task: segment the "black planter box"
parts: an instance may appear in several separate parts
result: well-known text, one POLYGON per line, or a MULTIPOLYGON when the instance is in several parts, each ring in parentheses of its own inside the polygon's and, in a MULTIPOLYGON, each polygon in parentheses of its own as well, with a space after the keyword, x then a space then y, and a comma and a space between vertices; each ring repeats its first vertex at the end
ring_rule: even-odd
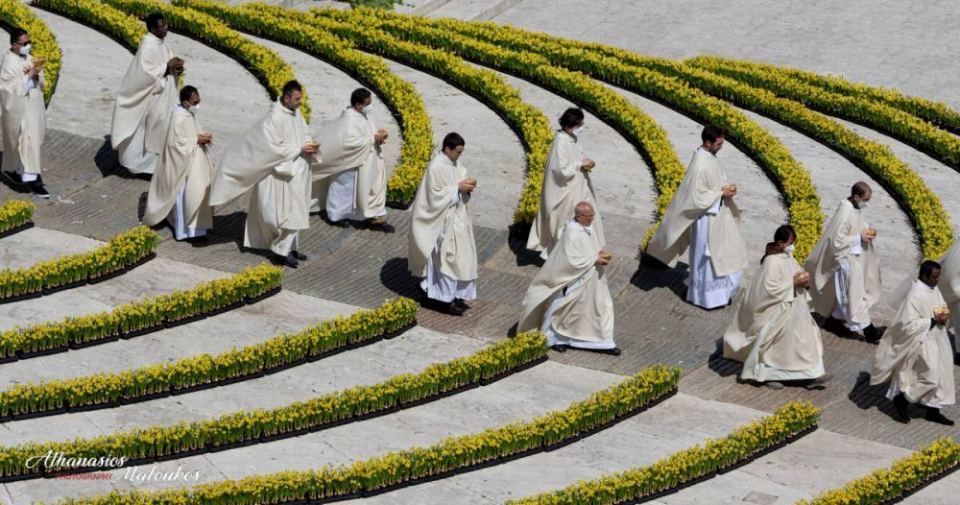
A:
POLYGON ((282 290, 282 286, 277 286, 258 295, 245 297, 245 303, 249 305, 249 304, 253 304, 275 295, 282 290))
POLYGON ((29 220, 24 223, 13 227, 6 230, 0 233, 0 238, 4 238, 24 230, 31 228, 35 226, 35 222, 29 220))

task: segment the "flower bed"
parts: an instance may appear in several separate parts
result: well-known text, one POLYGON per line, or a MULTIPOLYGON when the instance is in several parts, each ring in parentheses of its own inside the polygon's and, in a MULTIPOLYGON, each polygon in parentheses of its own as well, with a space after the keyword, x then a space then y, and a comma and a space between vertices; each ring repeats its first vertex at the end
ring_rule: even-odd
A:
POLYGON ((842 488, 827 491, 810 500, 799 500, 796 505, 885 505, 899 502, 933 482, 950 474, 960 468, 960 445, 948 438, 943 438, 894 463, 889 469, 879 469, 862 478, 850 482, 842 488))
POLYGON ((0 4, 0 22, 8 27, 18 27, 27 31, 30 36, 34 58, 45 58, 44 71, 45 86, 43 92, 45 104, 49 102, 56 88, 62 63, 62 53, 54 35, 44 21, 35 15, 21 0, 2 0, 0 4))
POLYGON ((521 421, 477 433, 448 438, 432 446, 399 451, 341 466, 329 466, 315 471, 288 471, 208 484, 195 487, 152 492, 114 493, 90 498, 68 499, 63 503, 82 504, 120 504, 137 503, 143 505, 154 503, 259 504, 327 502, 373 495, 455 474, 502 463, 567 444, 606 428, 659 402, 675 393, 680 374, 680 369, 655 365, 620 383, 593 394, 590 398, 570 405, 567 409, 548 413, 525 422, 521 421))
POLYGON ((406 330, 414 324, 418 304, 406 298, 399 298, 373 310, 362 310, 346 318, 338 317, 292 335, 282 335, 264 342, 225 352, 217 356, 204 354, 126 371, 32 384, 18 385, 0 393, 0 419, 34 417, 72 411, 106 408, 223 385, 276 372, 363 345, 367 345, 406 330))
POLYGON ((23 200, 10 200, 0 205, 0 237, 8 236, 21 230, 31 227, 33 224, 31 219, 35 210, 35 206, 32 202, 23 200))
MULTIPOLYGON (((66 318, 62 321, 39 324, 23 328, 17 327, 0 333, 0 360, 11 361, 114 341, 120 338, 130 338, 161 329, 161 327, 184 323, 224 311, 244 303, 248 298, 274 292, 278 289, 283 276, 282 268, 264 264, 240 272, 229 278, 207 281, 189 290, 179 291, 121 305, 108 312, 66 318)), ((0 416, 8 415, 9 411, 0 410, 0 416)))
POLYGON ((159 236, 147 227, 139 226, 118 235, 102 246, 89 252, 69 255, 37 263, 29 267, 14 270, 8 269, 0 270, 0 303, 41 295, 87 283, 96 279, 123 272, 153 257, 154 252, 159 243, 159 236))
POLYGON ((129 15, 99 0, 31 0, 32 5, 61 15, 91 27, 103 33, 116 41, 132 52, 136 51, 142 37, 147 33, 144 23, 129 15))
MULTIPOLYGON (((131 430, 93 438, 36 444, 30 443, 10 448, 0 448, 0 482, 56 475, 63 468, 29 468, 27 461, 36 455, 49 452, 63 453, 64 457, 127 457, 125 467, 205 452, 210 452, 301 435, 359 420, 392 413, 486 384, 540 363, 546 359, 546 339, 538 333, 524 333, 510 339, 504 339, 469 356, 431 365, 417 374, 401 374, 374 385, 355 387, 273 409, 235 412, 210 420, 131 430)), ((91 467, 69 469, 74 472, 97 470, 91 467)))
POLYGON ((398 118, 402 133, 401 159, 388 180, 387 199, 395 206, 404 207, 412 202, 431 155, 433 138, 431 122, 422 99, 414 86, 391 71, 386 63, 380 58, 362 53, 356 49, 353 43, 322 30, 280 18, 269 11, 260 12, 254 9, 239 9, 223 3, 204 0, 173 0, 173 4, 179 7, 193 8, 215 16, 232 27, 294 47, 316 56, 338 67, 375 91, 398 118))
POLYGON ((800 437, 815 429, 820 410, 808 403, 790 402, 780 407, 774 415, 760 419, 740 428, 723 438, 708 441, 702 446, 698 445, 672 454, 652 464, 587 481, 582 481, 563 489, 510 501, 507 505, 597 505, 632 504, 651 501, 747 463, 800 437))

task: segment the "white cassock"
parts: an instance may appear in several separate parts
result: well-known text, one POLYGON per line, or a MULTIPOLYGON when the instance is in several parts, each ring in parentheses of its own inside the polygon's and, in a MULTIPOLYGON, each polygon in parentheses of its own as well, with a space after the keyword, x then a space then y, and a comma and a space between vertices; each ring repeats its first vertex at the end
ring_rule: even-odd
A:
POLYGON ((575 348, 592 349, 611 349, 616 347, 614 340, 614 319, 613 304, 603 267, 595 265, 602 247, 592 227, 585 227, 572 219, 567 221, 556 246, 529 286, 522 305, 522 314, 518 327, 518 332, 537 330, 547 336, 549 345, 565 344, 575 348))
POLYGON ((815 311, 824 316, 831 316, 844 322, 850 331, 862 331, 871 324, 870 309, 880 298, 881 283, 878 257, 874 245, 862 242, 861 233, 867 227, 860 209, 856 209, 849 200, 844 200, 824 227, 824 231, 804 265, 805 270, 811 274, 811 291, 815 311))
POLYGON ((166 139, 166 131, 172 111, 179 101, 179 91, 175 76, 166 74, 168 61, 175 56, 164 40, 148 32, 143 38, 134 59, 126 73, 117 94, 111 129, 111 141, 113 148, 118 150, 120 164, 132 173, 152 174, 166 139))
POLYGON ((414 201, 409 236, 408 264, 411 275, 424 278, 421 285, 429 298, 443 302, 451 302, 458 298, 464 300, 476 299, 477 259, 476 247, 469 205, 470 195, 458 192, 459 182, 467 178, 467 171, 461 162, 454 163, 443 153, 439 151, 433 155, 414 201))
POLYGON ((309 205, 311 185, 310 167, 320 156, 301 157, 301 149, 308 140, 306 123, 298 110, 292 111, 281 104, 279 98, 266 116, 251 127, 230 147, 218 165, 210 196, 210 206, 224 205, 252 189, 246 222, 244 243, 245 247, 256 249, 268 249, 281 256, 286 256, 296 248, 299 230, 309 229, 309 205))
POLYGON ((951 321, 955 340, 960 337, 960 238, 955 238, 951 247, 940 261, 941 267, 941 275, 939 283, 939 288, 946 302, 951 314, 951 321))
POLYGON ((695 305, 708 309, 726 305, 739 286, 742 271, 747 265, 746 246, 740 231, 740 211, 733 199, 722 200, 723 187, 727 182, 726 174, 715 156, 701 147, 696 150, 676 194, 672 200, 656 233, 646 249, 648 254, 671 267, 689 250, 690 275, 687 281, 688 289, 687 300, 695 305))
POLYGON ((311 210, 317 211, 325 207, 328 218, 334 222, 348 219, 357 221, 386 216, 386 170, 380 147, 373 139, 377 128, 372 118, 349 107, 336 119, 324 125, 317 137, 323 151, 323 160, 313 170, 313 199, 311 210))
POLYGON ((935 308, 945 306, 946 302, 937 287, 931 287, 920 280, 914 280, 891 325, 883 335, 875 353, 870 382, 872 386, 890 381, 887 398, 892 400, 901 391, 910 402, 937 408, 955 403, 955 390, 952 353, 946 330, 940 326, 931 326, 935 308))
POLYGON ((538 211, 530 231, 527 243, 527 249, 541 251, 541 257, 546 259, 559 238, 561 232, 567 221, 574 213, 576 205, 582 201, 589 202, 594 208, 595 216, 592 226, 595 234, 601 246, 606 245, 602 221, 589 172, 582 171, 581 167, 585 157, 582 147, 577 138, 561 130, 555 134, 551 149, 544 172, 544 177, 538 211))
POLYGON ((143 221, 144 225, 153 226, 168 218, 178 240, 205 235, 207 229, 212 228, 212 212, 209 202, 209 193, 213 172, 206 149, 197 144, 198 136, 203 131, 192 109, 186 109, 178 105, 172 115, 165 145, 150 185, 143 221))
POLYGON ((3 157, 2 170, 19 173, 24 182, 35 181, 41 173, 41 147, 45 133, 45 108, 42 91, 44 83, 42 70, 38 75, 38 80, 27 78, 23 71, 33 66, 32 56, 20 56, 7 50, 0 65, 0 107, 2 111, 3 141, 3 157))
POLYGON ((815 379, 824 375, 823 354, 820 330, 810 313, 808 302, 809 296, 805 288, 794 286, 794 276, 803 271, 798 263, 789 253, 770 254, 764 258, 760 271, 747 288, 739 308, 724 335, 724 358, 731 359, 744 363, 740 378, 759 382, 815 379))

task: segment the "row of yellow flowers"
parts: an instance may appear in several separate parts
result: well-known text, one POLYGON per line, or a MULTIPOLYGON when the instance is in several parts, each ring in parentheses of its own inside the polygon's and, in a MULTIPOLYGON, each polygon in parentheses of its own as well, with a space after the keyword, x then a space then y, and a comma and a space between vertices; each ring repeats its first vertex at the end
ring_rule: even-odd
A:
POLYGON ((20 0, 0 0, 0 21, 9 26, 22 28, 29 33, 33 50, 32 54, 35 59, 42 58, 46 60, 44 67, 44 76, 46 83, 43 93, 45 102, 48 103, 54 93, 59 77, 62 61, 62 53, 54 35, 46 24, 38 17, 20 0))
POLYGON ((377 93, 389 108, 397 112, 402 132, 401 161, 395 168, 387 183, 387 197, 389 201, 407 205, 413 200, 431 154, 433 139, 431 124, 424 102, 413 85, 395 74, 381 58, 359 52, 353 43, 322 30, 276 16, 273 12, 239 8, 220 2, 205 0, 173 0, 174 6, 191 8, 211 14, 234 28, 292 46, 316 56, 335 65, 356 78, 377 93))
MULTIPOLYGON (((517 131, 527 151, 527 186, 536 188, 537 197, 534 202, 534 214, 542 182, 542 169, 546 161, 553 133, 546 116, 539 110, 523 101, 519 91, 495 72, 467 64, 460 58, 446 51, 410 41, 404 41, 372 26, 317 16, 309 16, 297 11, 263 4, 246 4, 240 9, 266 16, 272 16, 293 23, 331 33, 351 41, 364 50, 376 53, 434 74, 471 94, 489 106, 517 131)), ((199 0, 188 0, 195 5, 199 0)))
MULTIPOLYGON (((555 66, 581 72, 589 76, 655 99, 699 120, 716 124, 726 130, 729 136, 769 174, 781 191, 789 207, 791 224, 798 230, 797 256, 801 258, 808 254, 819 235, 824 216, 820 209, 818 196, 809 173, 777 138, 725 101, 713 97, 681 80, 654 69, 645 68, 632 62, 633 53, 606 46, 570 40, 493 23, 466 22, 450 19, 420 20, 425 25, 490 43, 505 48, 539 54, 555 66)), ((670 202, 683 175, 682 171, 666 176, 657 173, 659 194, 658 209, 670 202)), ((367 15, 389 19, 403 19, 402 15, 381 11, 366 11, 367 15)), ((653 226, 644 238, 644 246, 656 230, 653 226)), ((335 16, 318 10, 315 15, 335 16)))
MULTIPOLYGON (((501 46, 459 35, 453 31, 431 27, 417 18, 379 16, 376 11, 364 9, 355 11, 341 11, 319 10, 314 12, 317 17, 336 18, 351 23, 382 28, 399 38, 443 48, 469 60, 523 77, 594 111, 596 115, 621 130, 651 163, 659 195, 657 202, 658 217, 663 215, 672 195, 670 188, 675 188, 683 177, 685 168, 677 157, 666 133, 655 120, 619 93, 580 73, 555 66, 543 56, 525 51, 517 51, 501 46)), ((542 167, 531 168, 514 220, 519 223, 530 223, 535 216, 538 208, 542 183, 542 167)))
POLYGON ((673 367, 655 366, 644 370, 616 385, 595 393, 589 399, 573 403, 566 409, 551 412, 528 421, 520 421, 481 432, 448 438, 434 445, 395 452, 341 466, 330 466, 311 471, 288 471, 186 488, 153 492, 114 493, 88 498, 67 499, 64 503, 77 504, 118 504, 203 503, 211 505, 272 504, 309 500, 313 501, 384 490, 394 485, 409 483, 455 471, 467 470, 483 464, 493 463, 573 440, 580 435, 605 426, 674 392, 679 380, 680 370, 673 367))
POLYGON ((98 0, 31 0, 31 4, 37 7, 54 12, 92 27, 106 34, 131 51, 136 51, 141 39, 147 33, 144 23, 139 21, 134 17, 118 10, 98 0))
POLYGON ((960 138, 937 126, 906 111, 870 98, 853 96, 828 90, 793 78, 775 66, 709 56, 703 56, 686 60, 686 64, 748 83, 753 86, 766 89, 779 96, 791 99, 825 113, 860 123, 916 146, 943 162, 953 166, 960 164, 960 138))
POLYGON ((893 88, 873 86, 861 83, 855 83, 835 75, 824 75, 804 70, 761 63, 732 60, 724 60, 725 63, 766 72, 779 73, 784 79, 788 78, 803 84, 817 87, 826 91, 836 93, 855 98, 868 100, 894 107, 939 127, 960 134, 960 113, 943 103, 904 94, 893 88))
POLYGON ((10 200, 0 205, 0 233, 19 227, 31 221, 33 214, 35 210, 35 206, 32 202, 23 200, 10 200))
MULTIPOLYGON (((415 319, 418 305, 410 299, 398 298, 372 310, 361 310, 348 317, 337 317, 291 335, 281 335, 267 341, 228 351, 215 356, 204 354, 119 372, 45 382, 19 384, 0 393, 0 417, 53 411, 64 407, 89 407, 145 398, 155 394, 187 389, 198 385, 216 383, 273 369, 351 345, 370 341, 411 324, 415 319)), ((283 274, 277 272, 274 278, 278 278, 283 274)))
POLYGON ((723 438, 706 441, 703 445, 699 445, 676 452, 652 464, 601 477, 588 481, 582 481, 563 489, 508 501, 507 505, 610 505, 641 502, 646 497, 678 490, 683 485, 746 461, 764 451, 774 447, 815 426, 821 411, 809 403, 793 401, 781 406, 774 414, 743 426, 723 438))
MULTIPOLYGON (((383 413, 479 383, 519 369, 545 356, 547 350, 546 339, 538 333, 533 332, 502 340, 471 355, 431 365, 419 373, 398 375, 377 384, 358 386, 269 410, 262 409, 229 413, 214 419, 166 426, 156 426, 120 432, 88 439, 76 439, 64 442, 30 443, 8 448, 0 447, 0 477, 36 475, 39 469, 29 469, 28 460, 48 452, 61 453, 67 458, 125 457, 134 460, 171 457, 198 450, 208 450, 232 444, 262 441, 287 434, 314 430, 374 413, 383 413)), ((409 313, 409 303, 403 306, 387 304, 399 317, 409 313)), ((48 474, 61 468, 51 467, 45 469, 48 474)))
POLYGON ((135 264, 155 251, 160 241, 159 236, 147 227, 138 226, 118 235, 105 244, 89 252, 74 254, 39 262, 25 268, 0 270, 0 300, 20 296, 38 293, 45 289, 50 289, 70 284, 92 280, 121 270, 135 264))
MULTIPOLYGON (((284 274, 281 268, 266 263, 242 271, 228 278, 206 281, 189 290, 177 291, 117 306, 112 311, 79 316, 68 317, 63 320, 10 329, 0 333, 0 359, 24 354, 68 348, 72 344, 83 344, 112 338, 145 329, 158 327, 165 322, 171 323, 211 312, 243 301, 247 297, 255 297, 280 286, 284 274)), ((0 408, 0 417, 11 412, 0 408)), ((3 396, 2 404, 11 397, 3 396)))
POLYGON ((799 500, 796 505, 879 505, 895 503, 919 488, 944 476, 949 472, 954 471, 960 466, 960 445, 948 437, 937 441, 896 462, 888 469, 879 469, 859 479, 849 482, 842 488, 827 491, 810 500, 799 500))

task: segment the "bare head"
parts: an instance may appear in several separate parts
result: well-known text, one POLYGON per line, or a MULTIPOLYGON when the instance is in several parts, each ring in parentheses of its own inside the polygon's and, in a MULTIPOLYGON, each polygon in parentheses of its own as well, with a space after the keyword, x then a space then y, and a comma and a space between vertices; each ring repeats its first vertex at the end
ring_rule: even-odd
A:
POLYGON ((445 136, 442 145, 442 151, 452 162, 456 163, 463 152, 465 147, 465 141, 462 136, 455 132, 451 132, 445 136))
POLYGON ((579 108, 567 108, 559 119, 561 129, 571 135, 577 128, 583 127, 585 116, 583 110, 579 108))
POLYGON ((155 12, 148 15, 145 20, 147 30, 152 34, 159 38, 164 39, 168 32, 169 27, 165 18, 161 13, 155 12))
POLYGON ((198 90, 193 86, 187 85, 180 89, 179 97, 182 106, 189 109, 197 106, 200 102, 200 96, 198 90))
POLYGON ((30 38, 27 32, 21 28, 14 28, 10 30, 10 48, 12 52, 19 55, 23 47, 30 45, 30 38))
POLYGON ((866 203, 869 202, 872 197, 872 190, 866 182, 861 181, 854 184, 851 189, 851 195, 849 199, 854 206, 859 209, 864 208, 866 203))
POLYGON ((722 129, 714 125, 707 125, 703 130, 701 134, 702 146, 705 150, 715 155, 722 147, 725 141, 725 135, 722 129))
POLYGON ((295 80, 290 80, 282 87, 281 104, 292 111, 296 111, 300 106, 303 94, 302 87, 299 82, 295 80))
POLYGON ((593 207, 589 202, 581 201, 576 205, 574 218, 574 220, 583 226, 589 226, 593 223, 595 216, 595 211, 593 207))
POLYGON ((927 260, 920 265, 918 278, 930 287, 934 287, 938 284, 941 273, 941 265, 935 261, 927 260))
POLYGON ((365 107, 371 105, 372 101, 372 94, 367 88, 358 88, 351 93, 350 102, 352 108, 359 112, 363 112, 365 107))

